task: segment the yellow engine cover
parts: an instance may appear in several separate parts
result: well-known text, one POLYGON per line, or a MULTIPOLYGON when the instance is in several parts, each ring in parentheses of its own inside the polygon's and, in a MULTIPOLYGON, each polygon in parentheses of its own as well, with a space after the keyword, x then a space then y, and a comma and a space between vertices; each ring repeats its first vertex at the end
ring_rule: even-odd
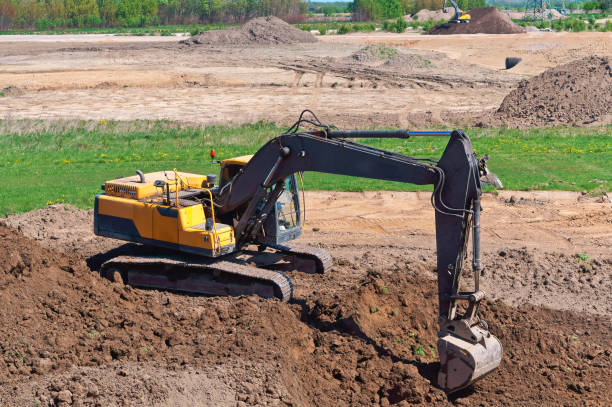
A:
MULTIPOLYGON (((144 174, 145 182, 141 182, 140 178, 138 175, 111 180, 105 183, 105 193, 109 195, 139 200, 154 196, 161 191, 153 185, 156 180, 167 180, 166 174, 174 177, 174 171, 158 172, 144 174)), ((199 188, 207 186, 207 176, 182 172, 178 172, 180 177, 189 184, 189 187, 194 187, 199 188)), ((175 192, 177 186, 170 183, 170 192, 175 192)))
MULTIPOLYGON (((110 181, 105 184, 105 193, 96 196, 94 208, 94 232, 98 235, 190 253, 214 257, 233 252, 236 248, 233 227, 220 223, 212 224, 212 219, 207 220, 202 203, 179 207, 163 204, 162 189, 153 185, 155 180, 165 179, 164 172, 144 174, 145 182, 141 182, 139 176, 128 177, 110 181)), ((200 188, 207 185, 207 177, 197 174, 179 173, 180 177, 192 187, 200 188)), ((170 193, 175 191, 176 185, 170 184, 170 193)))

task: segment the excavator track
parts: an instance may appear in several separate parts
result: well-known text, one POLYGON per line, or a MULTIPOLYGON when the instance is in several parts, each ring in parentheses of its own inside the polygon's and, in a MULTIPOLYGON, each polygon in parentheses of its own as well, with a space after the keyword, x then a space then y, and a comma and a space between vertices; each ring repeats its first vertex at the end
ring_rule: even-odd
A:
POLYGON ((276 244, 265 244, 267 246, 293 258, 303 259, 314 263, 313 273, 324 274, 332 269, 333 265, 333 259, 330 253, 321 248, 300 245, 289 243, 284 245, 276 244))
POLYGON ((293 285, 290 279, 281 272, 259 268, 231 260, 208 261, 195 258, 176 256, 117 256, 104 263, 99 271, 101 275, 112 280, 122 279, 125 284, 140 287, 187 292, 209 295, 222 296, 258 295, 265 298, 277 298, 285 302, 289 300, 293 293, 293 285))

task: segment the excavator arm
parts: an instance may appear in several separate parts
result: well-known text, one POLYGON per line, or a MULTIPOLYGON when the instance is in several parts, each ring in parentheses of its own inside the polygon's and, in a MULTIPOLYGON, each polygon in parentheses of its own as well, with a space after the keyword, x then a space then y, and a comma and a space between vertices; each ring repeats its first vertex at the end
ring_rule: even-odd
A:
POLYGON ((487 172, 483 160, 478 161, 468 137, 463 131, 443 132, 412 132, 405 130, 371 130, 341 131, 330 127, 311 132, 288 132, 271 140, 260 149, 229 183, 220 188, 214 200, 215 208, 219 213, 231 213, 240 207, 246 206, 234 228, 238 247, 253 242, 283 189, 285 178, 297 172, 311 171, 434 186, 432 202, 435 211, 440 327, 438 345, 441 363, 438 384, 448 392, 456 391, 467 386, 497 368, 501 359, 501 343, 489 333, 486 323, 478 318, 478 307, 485 294, 478 288, 478 279, 482 268, 480 258, 480 201, 481 191, 480 176, 487 172), (417 136, 449 136, 449 141, 439 161, 415 158, 350 141, 346 138, 408 138, 417 136), (473 232, 473 267, 475 286, 472 291, 459 292, 459 280, 470 231, 473 232), (460 301, 466 301, 466 307, 457 306, 460 301))
MULTIPOLYGON (((452 5, 454 8, 455 12, 454 17, 448 22, 455 23, 467 23, 471 20, 469 19, 471 18, 469 14, 463 14, 455 0, 449 0, 452 5)), ((446 6, 447 0, 443 1, 442 9, 445 14, 446 12, 446 6)))

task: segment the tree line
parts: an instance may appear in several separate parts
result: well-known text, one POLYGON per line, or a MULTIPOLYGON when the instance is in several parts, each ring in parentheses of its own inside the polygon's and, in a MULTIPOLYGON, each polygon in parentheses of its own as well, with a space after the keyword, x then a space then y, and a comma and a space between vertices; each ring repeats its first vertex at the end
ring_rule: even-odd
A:
POLYGON ((300 20, 306 11, 306 3, 302 0, 0 0, 0 30, 26 28, 47 29, 73 27, 135 27, 153 25, 186 24, 238 23, 257 16, 275 15, 288 20, 300 20))

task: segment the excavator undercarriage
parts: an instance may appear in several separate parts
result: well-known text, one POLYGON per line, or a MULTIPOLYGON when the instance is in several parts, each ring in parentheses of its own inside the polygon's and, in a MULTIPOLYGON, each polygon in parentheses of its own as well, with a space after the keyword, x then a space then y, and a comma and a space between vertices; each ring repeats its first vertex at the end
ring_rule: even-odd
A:
POLYGON ((478 317, 478 308, 485 295, 479 287, 479 279, 482 268, 480 257, 480 215, 481 178, 501 186, 500 181, 485 168, 488 155, 478 160, 464 131, 442 132, 416 132, 405 130, 360 130, 344 131, 322 124, 310 111, 305 111, 289 130, 265 144, 255 154, 222 161, 219 183, 216 175, 199 175, 174 171, 144 174, 108 181, 103 186, 104 192, 95 198, 94 230, 97 235, 120 239, 135 243, 129 254, 113 257, 102 265, 100 271, 103 276, 136 286, 213 295, 255 295, 289 301, 293 293, 293 283, 284 271, 291 270, 323 274, 332 268, 332 257, 324 249, 297 245, 291 242, 301 235, 304 211, 299 195, 298 181, 305 170, 433 186, 432 205, 435 211, 440 327, 438 344, 441 366, 437 384, 449 393, 464 388, 497 368, 501 360, 502 348, 500 342, 490 334, 487 324, 478 317), (367 138, 407 138, 424 137, 448 137, 448 144, 439 160, 412 157, 358 143, 350 139, 367 138), (460 292, 460 279, 471 232, 472 236, 472 271, 474 275, 474 288, 460 292), (307 124, 310 130, 301 130, 307 124))

